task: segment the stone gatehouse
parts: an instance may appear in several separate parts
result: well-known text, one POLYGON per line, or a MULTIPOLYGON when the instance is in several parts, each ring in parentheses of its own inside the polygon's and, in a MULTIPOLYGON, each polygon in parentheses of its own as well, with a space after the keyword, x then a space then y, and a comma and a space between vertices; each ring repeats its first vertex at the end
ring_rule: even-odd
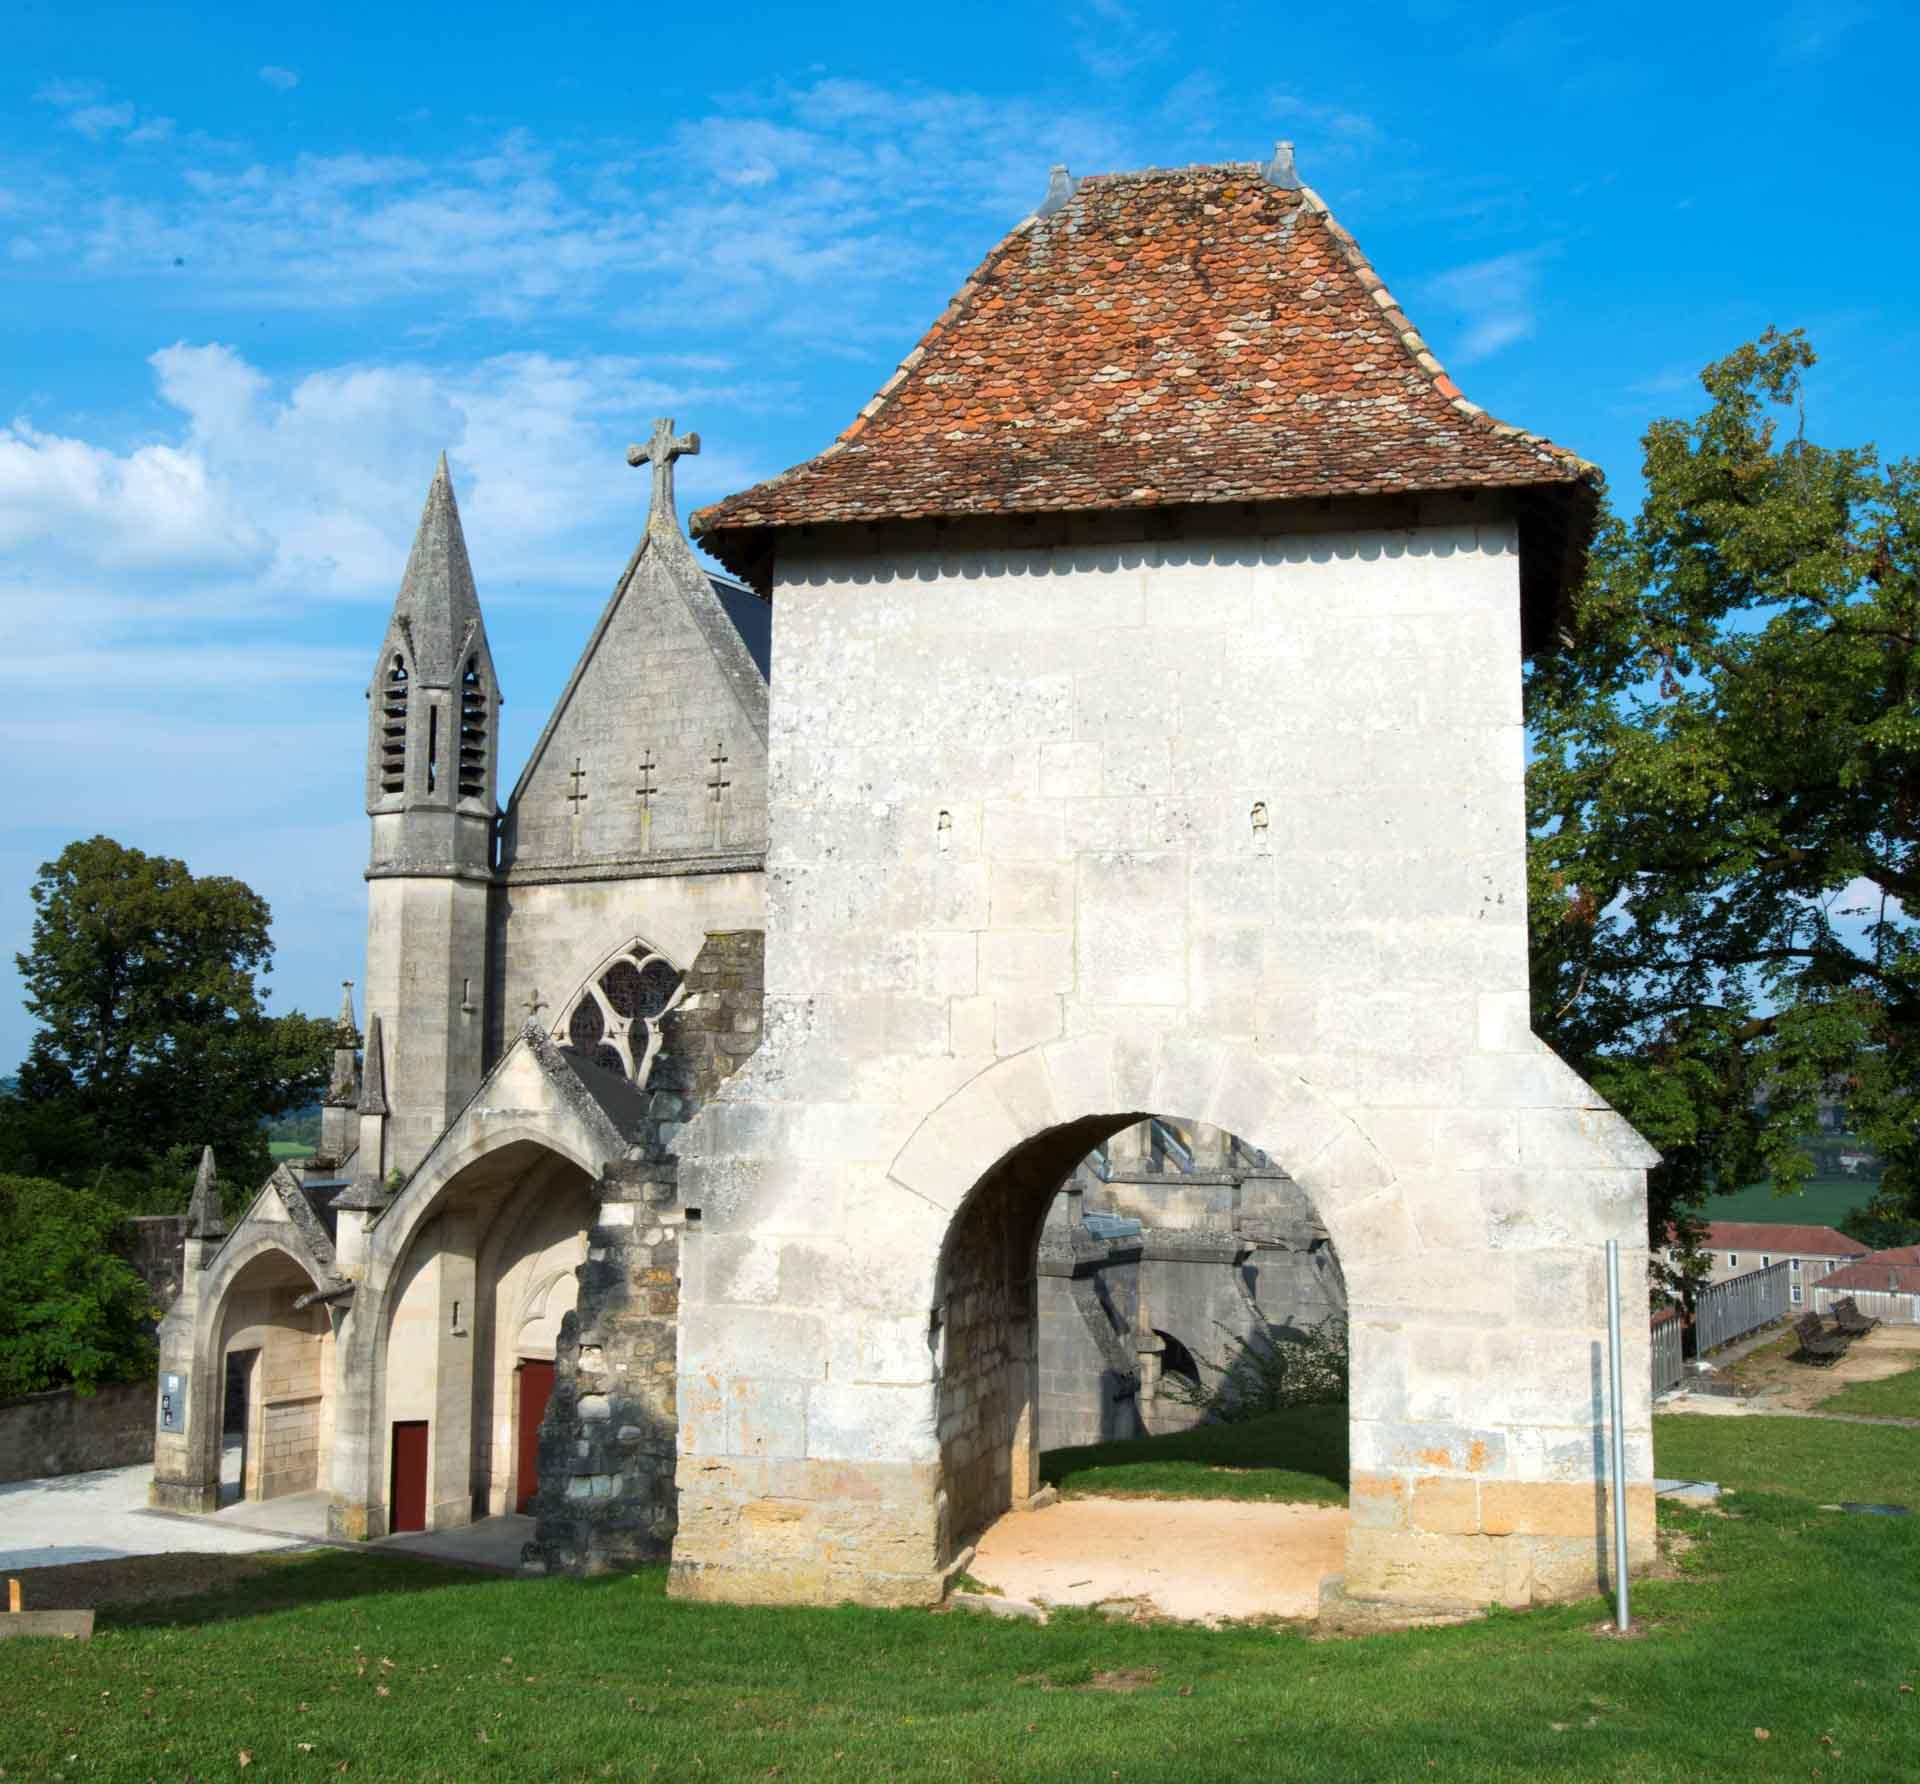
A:
POLYGON ((369 688, 366 1026, 345 1006, 322 1159, 275 1175, 231 1233, 199 1196, 183 1292, 162 1333, 170 1397, 156 1445, 155 1502, 192 1510, 215 1504, 227 1359, 246 1355, 277 1479, 326 1488, 340 1535, 527 1512, 529 1565, 588 1570, 670 1555, 675 1593, 741 1601, 932 1603, 984 1525, 1033 1496, 1054 1393, 1091 1371, 1049 1327, 1083 1278, 1107 1281, 1108 1331, 1079 1321, 1101 1369, 1158 1404, 1173 1333, 1152 1315, 1185 1269, 1233 1316, 1250 1258, 1297 1302, 1345 1306, 1353 1356, 1347 1592, 1365 1599, 1523 1601, 1593 1587, 1608 1503, 1595 1471, 1603 1239, 1627 1255, 1630 1492, 1643 1556, 1653 1529, 1644 1304, 1646 1146, 1528 1031, 1520 665, 1555 641, 1595 513, 1593 468, 1468 404, 1284 151, 1271 162, 1070 179, 998 244, 870 405, 820 457, 692 517, 722 576, 695 558, 674 516, 673 461, 699 444, 664 421, 630 455, 654 480, 646 530, 513 792, 496 801, 498 684, 445 464, 437 473, 369 688), (1111 1159, 1155 1131, 1240 1148, 1178 1222, 1145 1219, 1111 1159), (1091 1195, 1108 1228, 1170 1235, 1075 1274, 1091 1195))

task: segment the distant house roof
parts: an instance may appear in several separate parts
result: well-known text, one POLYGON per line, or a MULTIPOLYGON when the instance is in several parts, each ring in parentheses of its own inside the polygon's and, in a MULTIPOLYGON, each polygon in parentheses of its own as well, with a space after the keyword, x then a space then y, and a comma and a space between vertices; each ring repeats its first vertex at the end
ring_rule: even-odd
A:
POLYGON ((1920 1294, 1920 1246, 1906 1246, 1875 1252, 1828 1274, 1819 1281, 1822 1289, 1883 1293, 1888 1292, 1920 1294))
POLYGON ((1713 1250, 1743 1250, 1785 1255, 1855 1257, 1865 1256, 1870 1249, 1861 1242, 1826 1226, 1743 1222, 1709 1222, 1707 1248, 1713 1250))
POLYGON ((724 564, 764 589, 773 534, 790 527, 886 520, 1150 509, 1284 499, 1492 490, 1528 492, 1522 511, 1522 578, 1557 596, 1586 548, 1599 472, 1570 452, 1491 418, 1460 394, 1347 233, 1310 189, 1283 189, 1250 163, 1092 176, 1079 181, 1068 201, 1017 226, 991 253, 863 413, 820 456, 694 514, 690 530, 724 564))

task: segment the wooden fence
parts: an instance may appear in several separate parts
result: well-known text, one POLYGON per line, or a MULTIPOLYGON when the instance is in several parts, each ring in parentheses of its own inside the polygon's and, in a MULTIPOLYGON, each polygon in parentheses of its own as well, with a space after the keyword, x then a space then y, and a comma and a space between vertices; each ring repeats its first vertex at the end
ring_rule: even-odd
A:
POLYGON ((1772 1265, 1701 1289, 1695 1300, 1696 1354, 1703 1356, 1788 1314, 1790 1307, 1790 1267, 1786 1259, 1772 1265))

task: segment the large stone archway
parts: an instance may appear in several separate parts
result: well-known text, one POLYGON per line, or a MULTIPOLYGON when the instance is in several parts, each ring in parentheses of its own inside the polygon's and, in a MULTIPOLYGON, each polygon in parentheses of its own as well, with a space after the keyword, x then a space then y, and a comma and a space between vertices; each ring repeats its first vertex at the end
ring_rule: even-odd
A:
MULTIPOLYGON (((1595 1469, 1606 1410, 1598 1390, 1604 1239, 1635 1239, 1640 1141, 1541 1049, 1513 1120, 1542 1167, 1486 1194, 1432 1171, 1400 1173, 1352 1112, 1293 1072, 1242 1045, 1171 1035, 1152 1043, 1103 1032, 1030 1048, 976 1074, 940 1102, 895 1149, 857 1237, 836 1242, 706 1234, 688 1244, 676 1590, 696 1596, 916 1602, 938 1596, 961 1544, 989 1518, 1034 1490, 1030 1395, 1018 1386, 1034 1240, 1047 1203, 1088 1148, 1155 1111, 1206 1122, 1261 1148, 1311 1197, 1342 1258, 1350 1297, 1352 1490, 1345 1588, 1354 1596, 1428 1602, 1525 1602, 1593 1587, 1605 1570, 1610 1491, 1595 1469), (802 1271, 820 1285, 805 1313, 791 1308, 802 1271), (733 1299, 759 1283, 759 1308, 733 1299)), ((1645 1387, 1645 1273, 1629 1269, 1627 1324, 1634 1554, 1652 1553, 1650 1417, 1645 1387)), ((685 1172, 690 1201, 727 1185, 698 1166, 685 1172)))
MULTIPOLYGON (((258 1353, 248 1386, 247 1468, 240 1485, 247 1497, 270 1497, 325 1485, 331 1456, 336 1372, 336 1323, 322 1296, 331 1279, 328 1258, 316 1256, 297 1231, 273 1222, 275 1229, 238 1233, 224 1246, 191 1239, 183 1291, 160 1328, 162 1398, 173 1381, 182 1402, 177 1411, 162 1405, 149 1502, 168 1511, 212 1512, 220 1506, 226 1358, 235 1349, 258 1353)), ((270 1182, 263 1201, 279 1187, 270 1182)))
MULTIPOLYGON (((428 1181, 374 1229, 347 1334, 346 1379, 356 1385, 353 1434, 333 1475, 334 1492, 365 1508, 366 1534, 385 1534, 393 1526, 390 1493, 395 1426, 425 1424, 427 1457, 426 1526, 452 1528, 501 1509, 517 1453, 510 1386, 518 1339, 520 1277, 531 1270, 566 1276, 558 1292, 569 1310, 599 1204, 595 1177, 541 1137, 494 1134, 495 1143, 428 1181)), ((554 1358, 553 1334, 546 1335, 546 1361, 554 1358)))

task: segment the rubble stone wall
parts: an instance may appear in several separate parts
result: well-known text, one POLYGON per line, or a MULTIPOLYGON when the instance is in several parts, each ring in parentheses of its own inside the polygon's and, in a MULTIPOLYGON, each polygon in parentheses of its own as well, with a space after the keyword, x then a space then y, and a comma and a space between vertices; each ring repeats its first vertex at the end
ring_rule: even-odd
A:
POLYGON ((0 1482, 66 1475, 123 1466, 151 1459, 154 1444, 155 1390, 151 1381, 106 1385, 87 1396, 65 1389, 0 1401, 0 1482))
POLYGON ((678 1334, 683 1236, 701 1215, 680 1205, 672 1143, 682 1124, 759 1046, 763 1000, 762 935, 754 929, 709 935, 688 972, 683 998, 664 1020, 661 1047, 648 1081, 647 1157, 610 1165, 598 1184, 600 1207, 579 1277, 577 1306, 562 1322, 556 1349, 555 1385, 539 1435, 540 1490, 531 1509, 539 1522, 523 1563, 529 1569, 592 1573, 668 1557, 678 1524, 675 1480, 680 1409, 678 1334))

